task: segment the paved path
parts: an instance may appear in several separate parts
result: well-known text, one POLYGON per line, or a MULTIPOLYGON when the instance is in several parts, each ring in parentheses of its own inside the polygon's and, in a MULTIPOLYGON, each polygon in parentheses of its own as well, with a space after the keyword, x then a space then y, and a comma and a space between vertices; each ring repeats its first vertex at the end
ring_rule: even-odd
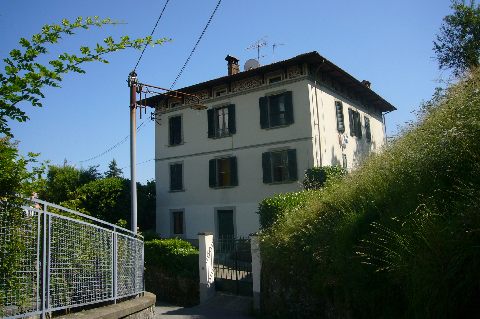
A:
POLYGON ((155 319, 225 319, 229 318, 236 319, 252 319, 253 317, 249 315, 251 309, 252 299, 248 297, 237 296, 217 293, 216 296, 206 303, 205 304, 189 308, 185 308, 176 306, 172 306, 161 304, 157 304, 155 311, 155 319))

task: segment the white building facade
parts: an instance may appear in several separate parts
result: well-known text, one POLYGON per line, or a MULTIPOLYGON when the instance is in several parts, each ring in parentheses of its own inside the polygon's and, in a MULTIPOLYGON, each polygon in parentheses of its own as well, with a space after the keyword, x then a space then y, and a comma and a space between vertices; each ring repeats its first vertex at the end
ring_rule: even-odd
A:
POLYGON ((315 166, 339 165, 349 169, 355 168, 370 152, 379 150, 385 141, 383 114, 396 109, 371 90, 368 82, 360 82, 315 52, 311 52, 283 61, 238 73, 238 60, 228 55, 227 59, 230 75, 178 90, 196 95, 208 109, 200 111, 191 109, 190 105, 196 101, 190 98, 177 99, 164 96, 158 96, 148 99, 147 103, 156 108, 155 151, 156 162, 155 167, 157 193, 156 220, 157 232, 164 237, 180 237, 194 240, 199 232, 212 232, 217 236, 245 236, 259 229, 258 205, 261 200, 275 194, 301 190, 304 171, 315 166))

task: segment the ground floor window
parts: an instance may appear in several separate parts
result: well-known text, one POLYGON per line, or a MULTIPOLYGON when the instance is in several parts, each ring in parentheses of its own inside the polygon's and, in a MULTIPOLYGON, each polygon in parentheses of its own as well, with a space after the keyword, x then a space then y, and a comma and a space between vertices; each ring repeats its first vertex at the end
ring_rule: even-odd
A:
POLYGON ((175 236, 183 236, 184 234, 184 211, 182 210, 176 210, 171 212, 172 235, 175 236))

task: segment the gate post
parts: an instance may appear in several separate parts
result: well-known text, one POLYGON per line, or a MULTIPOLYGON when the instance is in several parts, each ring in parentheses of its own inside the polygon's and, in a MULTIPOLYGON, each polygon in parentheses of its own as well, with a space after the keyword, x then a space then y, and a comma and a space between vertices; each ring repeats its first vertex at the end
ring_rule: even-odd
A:
POLYGON ((261 257, 259 243, 259 237, 257 233, 252 233, 254 234, 250 234, 251 249, 252 261, 252 275, 253 297, 253 307, 255 311, 260 310, 260 302, 261 284, 260 286, 261 278, 261 257))
POLYGON ((199 275, 200 281, 199 285, 200 297, 200 303, 203 303, 209 299, 215 294, 214 276, 214 251, 213 234, 209 232, 198 233, 199 241, 199 275))

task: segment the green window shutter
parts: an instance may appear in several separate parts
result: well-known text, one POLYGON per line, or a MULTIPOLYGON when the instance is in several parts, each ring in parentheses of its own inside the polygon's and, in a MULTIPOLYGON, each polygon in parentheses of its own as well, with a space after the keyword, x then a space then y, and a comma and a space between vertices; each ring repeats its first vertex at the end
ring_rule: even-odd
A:
POLYGON ((294 181, 298 179, 297 170, 297 164, 296 151, 295 149, 291 149, 289 150, 288 151, 288 166, 289 176, 289 180, 294 181))
POLYGON ((266 152, 262 154, 262 158, 263 178, 263 183, 270 183, 272 182, 271 165, 271 156, 270 152, 266 152))
POLYGON ((237 158, 235 157, 231 157, 230 160, 231 181, 231 186, 238 186, 238 181, 237 162, 237 158))
POLYGON ((229 133, 231 134, 235 134, 236 132, 236 125, 235 110, 235 106, 234 104, 230 104, 229 106, 228 104, 228 125, 229 133))
POLYGON ((290 124, 294 123, 293 106, 293 104, 292 91, 288 91, 284 93, 285 110, 286 120, 286 124, 290 124))
POLYGON ((371 142, 371 135, 370 122, 369 118, 365 116, 364 118, 365 124, 365 128, 366 138, 367 142, 371 142))
POLYGON ((208 138, 214 138, 215 136, 214 117, 214 109, 211 109, 207 110, 208 129, 208 138))
POLYGON ((357 110, 357 112, 355 112, 356 121, 355 119, 356 124, 357 136, 359 138, 363 137, 362 136, 362 130, 360 114, 357 110))
POLYGON ((335 101, 336 112, 337 124, 337 129, 339 133, 343 133, 345 132, 344 117, 343 110, 343 106, 342 102, 338 101, 335 101))
POLYGON ((268 97, 261 97, 259 98, 260 118, 260 125, 262 129, 268 128, 269 127, 268 122, 268 97))
POLYGON ((211 159, 209 162, 209 186, 211 187, 215 187, 217 186, 216 175, 216 159, 211 159))
POLYGON ((350 132, 350 136, 355 136, 355 126, 354 119, 353 110, 349 108, 348 110, 349 120, 350 132))

